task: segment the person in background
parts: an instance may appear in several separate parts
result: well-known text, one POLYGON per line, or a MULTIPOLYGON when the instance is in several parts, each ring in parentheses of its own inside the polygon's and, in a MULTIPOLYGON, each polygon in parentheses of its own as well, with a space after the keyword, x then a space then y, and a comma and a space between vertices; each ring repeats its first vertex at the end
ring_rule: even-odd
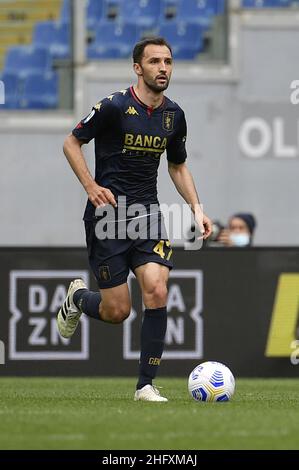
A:
MULTIPOLYGON (((255 217, 250 213, 237 213, 230 217, 227 226, 224 226, 219 220, 214 220, 212 224, 212 233, 208 240, 204 240, 203 248, 219 247, 247 247, 252 246, 254 231, 255 231, 256 223, 255 217)), ((189 230, 186 237, 188 241, 193 243, 196 237, 200 236, 198 228, 192 225, 189 230)))
POLYGON ((250 213, 235 213, 229 220, 228 227, 221 230, 217 238, 218 243, 228 247, 248 247, 252 245, 254 232, 256 227, 256 221, 254 216, 250 213))

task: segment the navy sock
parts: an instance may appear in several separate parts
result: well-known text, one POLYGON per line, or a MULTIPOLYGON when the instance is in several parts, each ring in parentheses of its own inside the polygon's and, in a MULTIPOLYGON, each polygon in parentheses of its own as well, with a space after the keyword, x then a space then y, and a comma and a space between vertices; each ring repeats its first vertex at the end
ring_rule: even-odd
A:
POLYGON ((87 289, 78 289, 74 294, 73 299, 76 306, 83 312, 87 315, 98 320, 101 320, 99 313, 99 305, 101 301, 100 293, 90 291, 87 289))
POLYGON ((141 329, 141 349, 139 371, 139 377, 136 389, 140 389, 147 384, 151 384, 157 373, 164 347, 164 341, 167 325, 167 311, 166 306, 161 308, 151 309, 146 309, 144 313, 144 317, 141 329))

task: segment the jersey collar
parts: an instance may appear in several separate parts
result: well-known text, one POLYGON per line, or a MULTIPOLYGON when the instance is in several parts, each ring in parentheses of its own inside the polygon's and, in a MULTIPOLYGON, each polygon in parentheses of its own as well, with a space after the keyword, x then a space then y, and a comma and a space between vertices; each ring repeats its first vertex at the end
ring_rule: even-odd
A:
POLYGON ((133 86, 134 85, 130 86, 130 91, 131 95, 136 102, 144 108, 146 109, 148 115, 151 116, 154 111, 161 110, 163 107, 164 109, 165 101, 165 96, 163 96, 163 100, 160 106, 156 108, 149 106, 144 103, 139 99, 134 90, 133 86))

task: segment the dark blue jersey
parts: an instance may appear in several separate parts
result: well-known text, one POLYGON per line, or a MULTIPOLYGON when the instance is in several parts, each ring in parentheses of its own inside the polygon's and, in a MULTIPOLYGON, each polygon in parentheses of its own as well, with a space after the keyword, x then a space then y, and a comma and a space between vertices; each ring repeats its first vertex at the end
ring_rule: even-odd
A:
MULTIPOLYGON (((86 143, 95 138, 95 180, 99 185, 110 189, 117 201, 118 196, 126 196, 127 206, 133 204, 141 204, 148 208, 150 204, 158 204, 157 193, 157 174, 161 155, 166 151, 168 161, 178 164, 183 163, 186 158, 185 142, 186 138, 186 123, 184 113, 178 105, 165 97, 161 106, 155 109, 149 107, 140 101, 134 92, 133 86, 129 88, 112 94, 94 106, 90 114, 78 124, 72 132, 75 137, 86 143)), ((89 200, 84 215, 85 220, 93 219, 95 208, 89 200)))

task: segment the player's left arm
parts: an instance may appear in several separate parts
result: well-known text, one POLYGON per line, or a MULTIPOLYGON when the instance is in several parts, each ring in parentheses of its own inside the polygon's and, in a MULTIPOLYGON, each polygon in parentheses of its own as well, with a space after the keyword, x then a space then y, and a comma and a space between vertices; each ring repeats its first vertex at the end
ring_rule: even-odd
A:
POLYGON ((168 170, 171 178, 177 190, 181 195, 185 201, 189 204, 194 215, 195 222, 197 223, 200 230, 202 234, 204 239, 208 238, 212 231, 212 223, 208 216, 204 214, 199 199, 192 176, 187 166, 184 162, 178 164, 168 161, 168 170))

